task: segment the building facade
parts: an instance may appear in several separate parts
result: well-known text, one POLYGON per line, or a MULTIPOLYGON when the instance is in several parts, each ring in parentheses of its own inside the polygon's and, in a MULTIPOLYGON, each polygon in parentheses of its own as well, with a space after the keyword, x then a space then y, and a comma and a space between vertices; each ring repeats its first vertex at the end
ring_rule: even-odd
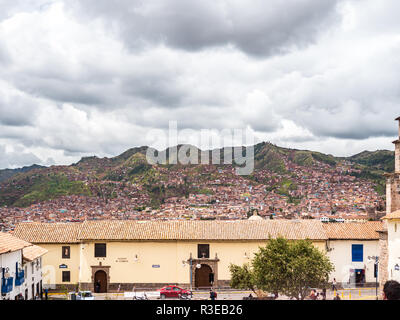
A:
POLYGON ((395 171, 392 173, 386 174, 387 179, 386 192, 386 216, 382 218, 384 222, 384 229, 380 235, 379 273, 381 274, 381 285, 380 290, 382 293, 383 285, 387 280, 395 280, 400 281, 400 233, 398 229, 400 222, 400 116, 395 121, 399 121, 399 139, 393 141, 395 148, 395 171))
POLYGON ((29 300, 33 299, 36 295, 40 296, 42 288, 42 257, 47 251, 42 248, 17 238, 7 233, 0 233, 0 260, 1 282, 1 291, 0 300, 7 300, 22 299, 29 300))
MULTIPOLYGON (((256 220, 216 221, 128 221, 108 220, 68 224, 52 223, 20 223, 14 231, 17 236, 46 248, 48 252, 43 258, 44 281, 43 285, 53 289, 59 289, 65 287, 72 289, 80 288, 102 292, 115 291, 119 286, 122 290, 130 291, 134 288, 159 288, 167 284, 175 284, 191 288, 225 287, 229 285, 230 279, 229 264, 242 265, 249 262, 261 246, 265 246, 269 239, 281 236, 291 240, 310 239, 314 245, 322 251, 329 253, 333 263, 342 272, 345 265, 350 273, 352 263, 351 249, 353 244, 364 245, 365 256, 377 254, 379 235, 375 230, 381 229, 382 222, 375 222, 336 224, 325 224, 316 220, 256 220), (344 226, 331 231, 331 225, 344 226), (336 236, 329 242, 329 234, 336 236)), ((366 277, 361 283, 372 282, 369 266, 353 266, 365 270, 366 277)), ((349 281, 340 272, 337 276, 337 281, 349 281)))
POLYGON ((379 232, 383 230, 383 226, 382 222, 365 222, 363 223, 334 223, 325 225, 328 239, 326 251, 328 256, 335 266, 335 270, 331 273, 330 278, 331 282, 334 279, 344 287, 353 287, 373 286, 380 281, 375 265, 375 258, 379 253, 379 232))

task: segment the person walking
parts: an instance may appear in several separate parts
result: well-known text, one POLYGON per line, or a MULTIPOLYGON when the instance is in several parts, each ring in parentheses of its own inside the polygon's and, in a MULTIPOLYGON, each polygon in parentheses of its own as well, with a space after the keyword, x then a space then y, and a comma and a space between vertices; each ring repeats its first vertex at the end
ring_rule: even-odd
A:
POLYGON ((214 289, 210 289, 210 299, 212 300, 216 300, 217 295, 215 291, 212 290, 214 289))
POLYGON ((332 289, 333 291, 337 291, 337 283, 335 278, 334 277, 332 284, 332 289))
POLYGON ((322 293, 322 300, 326 300, 326 288, 323 288, 322 293))
POLYGON ((98 279, 95 285, 95 293, 100 293, 100 289, 101 285, 99 280, 98 279))
POLYGON ((45 295, 45 300, 48 300, 48 288, 46 288, 44 289, 45 295))

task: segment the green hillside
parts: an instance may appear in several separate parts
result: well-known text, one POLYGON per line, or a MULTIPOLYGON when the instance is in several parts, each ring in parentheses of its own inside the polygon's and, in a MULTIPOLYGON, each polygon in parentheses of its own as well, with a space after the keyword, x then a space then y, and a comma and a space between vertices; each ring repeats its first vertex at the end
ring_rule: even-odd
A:
MULTIPOLYGON (((115 190, 119 188, 118 183, 141 185, 150 199, 150 203, 153 207, 157 207, 169 197, 176 197, 188 196, 193 190, 192 184, 216 180, 220 178, 217 172, 204 171, 204 166, 198 165, 150 165, 146 159, 146 147, 130 149, 114 158, 85 157, 71 166, 55 166, 48 168, 35 166, 12 171, 0 171, 0 180, 3 175, 3 181, 0 181, 0 205, 25 207, 32 204, 67 195, 83 195, 100 197, 104 199, 116 196, 115 190), (178 185, 170 185, 165 188, 164 183, 168 178, 182 174, 185 170, 185 183, 178 185)), ((282 148, 270 143, 263 142, 254 146, 255 173, 245 178, 264 184, 263 174, 256 177, 257 170, 267 170, 278 177, 287 176, 280 185, 268 187, 283 195, 289 195, 289 191, 297 188, 290 179, 290 165, 294 164, 307 168, 324 165, 335 166, 346 161, 352 163, 353 168, 360 170, 351 174, 360 179, 367 179, 373 181, 378 192, 383 195, 385 190, 385 172, 394 172, 394 152, 383 150, 373 152, 365 151, 350 157, 336 157, 313 151, 282 148)), ((223 167, 225 151, 228 151, 226 156, 231 157, 232 150, 216 149, 222 163, 216 167, 223 167)), ((176 150, 172 147, 160 152, 167 156, 175 154, 176 150)), ((206 188, 198 193, 211 194, 206 188)), ((211 151, 203 151, 209 153, 209 159, 213 159, 211 151)), ((200 160, 201 150, 198 150, 200 160)))

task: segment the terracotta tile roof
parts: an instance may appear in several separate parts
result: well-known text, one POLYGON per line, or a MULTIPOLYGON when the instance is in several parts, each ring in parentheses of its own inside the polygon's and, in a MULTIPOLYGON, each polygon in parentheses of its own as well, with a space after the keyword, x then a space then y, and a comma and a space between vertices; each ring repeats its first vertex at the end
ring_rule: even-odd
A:
POLYGON ((79 243, 78 236, 81 224, 79 223, 44 223, 28 222, 18 224, 15 229, 13 234, 18 237, 26 241, 33 243, 79 243))
POLYGON ((86 221, 82 223, 20 223, 15 230, 15 235, 34 243, 78 243, 82 240, 108 240, 112 241, 141 240, 266 240, 270 237, 275 238, 279 236, 294 240, 303 239, 319 240, 336 239, 364 239, 368 240, 379 239, 378 231, 383 230, 383 222, 349 223, 323 223, 317 220, 269 220, 251 221, 247 220, 225 221, 147 221, 125 220, 99 220, 97 221, 86 221))
POLYGON ((34 245, 32 245, 23 249, 23 258, 28 261, 32 261, 43 255, 49 251, 41 247, 34 245))
POLYGON ((0 232, 0 254, 2 254, 19 250, 32 245, 32 244, 22 240, 8 233, 0 232))
POLYGON ((400 219, 400 210, 398 210, 393 212, 389 214, 388 214, 381 219, 388 219, 386 220, 395 219, 400 219))
POLYGON ((324 224, 324 229, 326 230, 326 234, 329 239, 339 239, 343 240, 347 239, 362 240, 379 240, 379 235, 378 231, 383 231, 383 223, 379 221, 370 221, 362 223, 328 223, 324 224))
POLYGON ((263 240, 280 236, 290 239, 300 239, 325 240, 326 236, 322 225, 319 221, 303 220, 296 222, 292 220, 276 220, 250 221, 246 220, 232 221, 162 221, 102 220, 100 221, 86 221, 82 223, 67 224, 35 223, 23 223, 16 226, 15 235, 35 243, 74 243, 80 240, 263 240))

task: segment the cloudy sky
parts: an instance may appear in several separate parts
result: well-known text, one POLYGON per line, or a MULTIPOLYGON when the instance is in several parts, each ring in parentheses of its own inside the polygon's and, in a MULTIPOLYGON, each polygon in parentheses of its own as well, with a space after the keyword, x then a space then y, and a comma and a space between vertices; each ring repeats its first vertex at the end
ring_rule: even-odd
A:
MULTIPOLYGON (((249 128, 259 140, 270 141, 282 146, 315 150, 340 156, 354 154, 364 150, 393 149, 391 142, 396 137, 397 126, 393 119, 400 115, 400 4, 399 0, 201 0, 142 0, 0 0, 0 168, 37 164, 70 164, 87 155, 114 156, 132 147, 155 143, 148 133, 156 129, 167 130, 170 121, 177 121, 179 129, 213 129, 217 132, 224 129, 249 128)), ((181 134, 182 142, 194 143, 188 135, 181 134)))

